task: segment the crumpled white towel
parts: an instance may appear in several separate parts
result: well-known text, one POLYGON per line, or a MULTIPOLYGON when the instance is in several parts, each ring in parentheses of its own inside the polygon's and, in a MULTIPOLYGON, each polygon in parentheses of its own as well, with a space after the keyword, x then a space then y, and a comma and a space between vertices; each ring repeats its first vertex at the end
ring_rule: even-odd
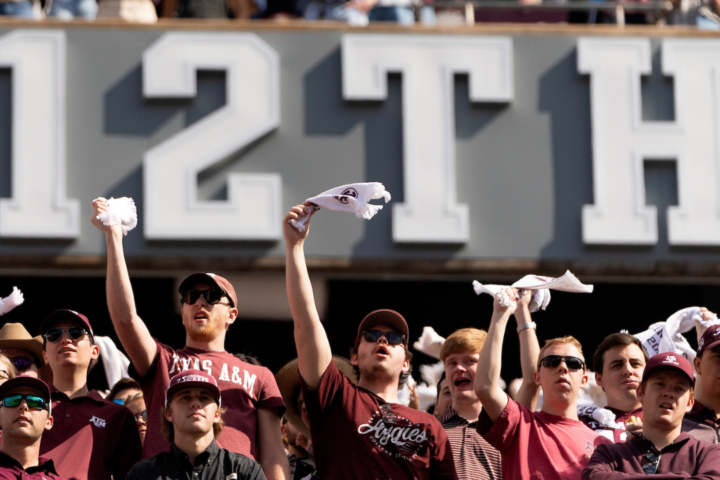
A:
POLYGON ((423 328, 422 334, 418 340, 414 343, 413 347, 417 350, 427 355, 440 360, 440 353, 442 346, 445 342, 445 338, 436 333, 432 327, 427 326, 423 328))
POLYGON ((599 407, 595 405, 589 406, 579 406, 577 410, 577 415, 580 416, 594 418, 601 426, 615 429, 621 427, 616 422, 616 417, 614 413, 607 409, 599 407))
MULTIPOLYGON (((534 275, 527 275, 510 286, 512 287, 518 289, 521 296, 525 290, 530 290, 534 291, 533 298, 529 307, 530 311, 533 312, 546 309, 550 302, 551 297, 549 289, 568 292, 583 293, 592 293, 594 286, 582 284, 569 270, 562 276, 557 278, 534 275)), ((473 286, 476 294, 486 293, 495 296, 499 296, 501 305, 504 307, 510 306, 512 302, 505 291, 509 286, 495 285, 485 285, 473 280, 473 286)))
POLYGON ((128 371, 130 360, 120 351, 110 337, 96 336, 95 341, 99 347, 108 384, 112 388, 120 379, 129 377, 128 371))
MULTIPOLYGON (((108 201, 108 209, 107 213, 100 213, 97 217, 105 226, 116 225, 121 225, 124 236, 137 226, 138 217, 137 216, 137 209, 133 199, 129 197, 123 197, 116 199, 111 197, 108 201)), ((100 199, 105 199, 101 197, 100 199)))
MULTIPOLYGON (((322 193, 317 196, 308 199, 305 201, 313 203, 312 209, 316 211, 323 207, 336 211, 343 211, 353 213, 359 218, 370 219, 384 206, 380 205, 368 204, 369 200, 384 198, 386 204, 391 198, 391 194, 387 191, 382 183, 376 182, 369 182, 367 183, 359 183, 340 186, 322 193)), ((309 218, 309 214, 288 222, 302 233, 305 229, 305 224, 309 218)))
POLYGON ((18 288, 14 286, 11 294, 4 298, 0 298, 0 316, 4 315, 8 313, 16 307, 20 305, 24 302, 24 295, 18 288))
POLYGON ((435 388, 441 376, 445 369, 443 362, 436 362, 438 363, 427 365, 420 365, 420 371, 421 377, 427 385, 431 386, 435 388))
POLYGON ((642 342, 650 356, 660 353, 673 352, 685 356, 693 364, 696 353, 682 334, 689 331, 698 326, 707 327, 720 323, 716 315, 708 321, 702 320, 702 310, 698 307, 688 307, 673 314, 664 322, 658 322, 651 325, 648 330, 633 335, 642 342))

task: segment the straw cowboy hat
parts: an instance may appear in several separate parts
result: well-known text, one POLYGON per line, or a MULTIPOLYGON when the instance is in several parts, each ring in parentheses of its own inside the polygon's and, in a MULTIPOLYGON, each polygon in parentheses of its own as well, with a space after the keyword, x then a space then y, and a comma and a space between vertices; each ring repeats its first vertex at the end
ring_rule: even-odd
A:
POLYGON ((43 338, 39 335, 33 338, 21 323, 6 323, 0 330, 0 350, 7 349, 21 349, 32 353, 38 363, 38 367, 43 380, 50 382, 52 381, 52 373, 48 365, 45 364, 42 354, 43 350, 43 338))
MULTIPOLYGON (((304 434, 307 438, 311 438, 310 430, 303 420, 297 406, 297 401, 301 388, 301 380, 298 367, 298 360, 294 359, 281 368, 275 375, 276 381, 287 409, 285 416, 300 433, 304 434)), ((334 355, 333 359, 339 371, 349 379, 352 383, 357 384, 358 381, 357 376, 349 360, 339 356, 334 355)))

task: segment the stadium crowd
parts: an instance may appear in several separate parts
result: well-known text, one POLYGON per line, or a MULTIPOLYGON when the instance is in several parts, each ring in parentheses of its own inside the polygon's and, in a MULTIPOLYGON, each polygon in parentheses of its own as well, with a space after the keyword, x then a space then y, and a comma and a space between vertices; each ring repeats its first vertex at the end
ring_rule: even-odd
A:
MULTIPOLYGON (((592 375, 579 342, 569 335, 539 343, 532 317, 534 292, 507 287, 495 296, 489 331, 464 327, 437 344, 442 371, 433 414, 419 409, 415 385, 407 402, 399 400, 412 372, 411 332, 403 315, 390 309, 369 312, 360 323, 348 359, 333 355, 317 310, 304 254, 310 219, 302 230, 293 225, 298 219, 315 214, 309 203, 292 207, 282 222, 286 248, 286 290, 293 319, 297 357, 274 375, 254 358, 226 352, 225 337, 241 309, 233 285, 220 275, 196 273, 183 280, 178 290, 187 342, 179 350, 157 341, 137 312, 123 250, 122 226, 106 225, 97 218, 109 209, 105 199, 94 200, 92 223, 105 234, 107 250, 107 302, 113 326, 130 360, 129 377, 116 381, 106 398, 88 387, 88 376, 104 345, 94 335, 90 320, 81 313, 63 309, 52 312, 41 322, 40 335, 33 338, 21 323, 5 323, 0 330, 0 479, 307 479, 604 479, 635 479, 650 474, 663 479, 720 479, 720 320, 705 308, 695 308, 698 349, 687 358, 676 350, 647 353, 658 342, 619 332, 606 336, 592 356, 592 375), (521 348, 522 378, 518 389, 504 390, 500 374, 503 357, 503 342, 510 317, 514 317, 521 348), (578 406, 581 394, 592 379, 603 392, 605 405, 578 406)), ((19 302, 17 290, 0 305, 0 315, 19 302)))

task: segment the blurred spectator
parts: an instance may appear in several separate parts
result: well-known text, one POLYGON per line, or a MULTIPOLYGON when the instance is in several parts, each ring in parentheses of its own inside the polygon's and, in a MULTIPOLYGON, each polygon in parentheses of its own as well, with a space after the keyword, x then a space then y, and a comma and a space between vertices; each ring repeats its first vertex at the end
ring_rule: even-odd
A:
POLYGON ((697 26, 704 29, 716 30, 720 30, 720 0, 671 0, 673 7, 672 12, 662 12, 654 13, 652 19, 654 23, 683 26, 681 25, 697 26))
POLYGON ((394 22, 403 25, 413 25, 415 21, 413 8, 414 0, 352 0, 348 3, 358 4, 358 8, 365 9, 367 4, 374 4, 368 15, 370 21, 375 22, 379 21, 394 22))
POLYGON ((452 397, 446 375, 444 370, 437 385, 437 400, 434 407, 434 413, 437 418, 445 413, 452 402, 452 397))
POLYGON ((129 22, 138 23, 157 23, 158 17, 155 5, 151 0, 101 0, 97 14, 97 18, 119 18, 129 22))
POLYGON ((42 377, 45 382, 52 382, 52 374, 51 369, 47 366, 42 357, 43 343, 41 336, 32 337, 22 324, 18 323, 6 323, 0 330, 0 352, 11 359, 17 374, 23 374, 32 376, 38 378, 42 377))
POLYGON ((71 20, 76 18, 80 19, 91 20, 95 19, 98 11, 98 4, 96 0, 52 0, 48 16, 51 17, 55 17, 62 20, 71 20))
POLYGON ((130 397, 128 397, 124 404, 133 414, 137 423, 141 444, 144 444, 145 437, 147 429, 147 411, 142 392, 130 397))
POLYGON ((0 385, 8 380, 16 377, 16 371, 12 363, 8 357, 0 353, 0 385))
POLYGON ((340 21, 356 26, 366 26, 369 22, 368 13, 373 6, 376 0, 353 0, 346 2, 339 0, 299 0, 298 9, 302 12, 303 18, 307 20, 318 20, 322 19, 340 21))
POLYGON ((134 379, 128 378, 123 378, 114 385, 106 398, 108 400, 123 405, 128 398, 142 392, 142 391, 138 383, 134 379))
POLYGON ((27 0, 7 0, 3 1, 0 1, 0 15, 7 16, 13 16, 23 18, 33 18, 33 12, 32 3, 27 0))
POLYGON ((281 428, 281 433, 287 442, 288 458, 290 466, 291 480, 300 480, 312 474, 315 470, 315 465, 308 451, 310 444, 309 438, 299 431, 283 416, 281 428))

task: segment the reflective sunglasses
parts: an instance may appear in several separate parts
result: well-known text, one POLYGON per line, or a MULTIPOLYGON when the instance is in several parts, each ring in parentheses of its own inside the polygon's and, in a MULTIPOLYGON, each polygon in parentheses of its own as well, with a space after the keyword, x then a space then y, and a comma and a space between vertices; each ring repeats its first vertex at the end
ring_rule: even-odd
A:
POLYGON ((141 417, 143 421, 147 423, 147 410, 145 410, 138 414, 135 414, 134 416, 137 423, 141 417))
POLYGON ((548 355, 540 360, 541 366, 548 368, 557 368, 564 359, 566 365, 568 369, 572 370, 576 370, 585 369, 585 364, 580 358, 572 356, 548 355))
POLYGON ((27 370, 36 363, 35 362, 34 359, 26 356, 18 356, 10 358, 18 372, 23 372, 27 370))
POLYGON ((112 401, 112 402, 120 405, 124 405, 124 400, 122 399, 115 399, 113 400, 112 401))
POLYGON ((367 341, 372 343, 376 343, 381 337, 385 337, 389 345, 397 345, 404 344, 405 339, 405 335, 395 332, 385 332, 377 330, 372 330, 368 331, 362 331, 363 338, 367 341))
POLYGON ((0 406, 4 406, 10 408, 18 407, 25 398, 28 408, 41 410, 44 409, 49 410, 49 404, 41 397, 34 395, 19 394, 4 397, 0 402, 0 406))
POLYGON ((89 335, 89 333, 86 329, 79 327, 69 327, 65 328, 51 328, 44 334, 44 338, 51 343, 55 343, 59 341, 63 336, 64 332, 67 332, 69 337, 73 340, 81 340, 85 335, 89 335))
POLYGON ((223 298, 227 298, 226 293, 219 289, 199 290, 191 289, 186 291, 181 292, 181 303, 192 305, 196 303, 198 299, 202 296, 208 304, 213 305, 220 303, 223 298))
POLYGON ((656 474, 659 464, 660 456, 648 452, 645 456, 650 462, 643 465, 642 469, 645 474, 656 474))

